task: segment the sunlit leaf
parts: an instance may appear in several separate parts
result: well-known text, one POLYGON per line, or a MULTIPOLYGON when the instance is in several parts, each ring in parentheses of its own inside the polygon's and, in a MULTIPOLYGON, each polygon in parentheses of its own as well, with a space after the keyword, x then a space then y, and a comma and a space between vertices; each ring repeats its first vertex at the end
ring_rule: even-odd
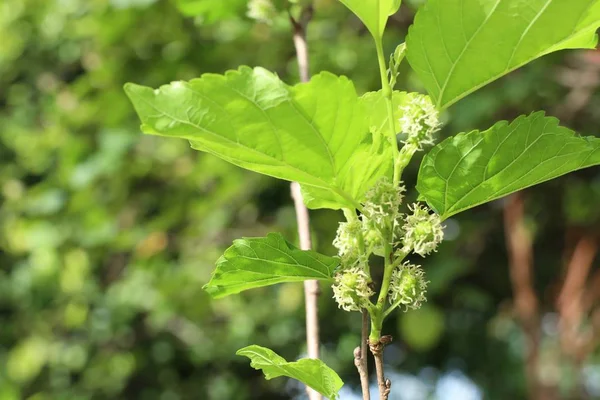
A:
POLYGON ((270 349, 254 345, 237 350, 236 354, 247 357, 251 360, 251 366, 258 370, 262 370, 267 380, 278 377, 284 376, 296 379, 330 399, 337 399, 339 391, 343 385, 343 382, 337 373, 320 360, 316 359, 303 359, 293 362, 288 362, 270 349))
MULTIPOLYGON (((214 154, 232 163, 257 172, 288 180, 294 180, 328 193, 327 198, 333 201, 332 208, 355 207, 367 188, 362 185, 365 179, 358 170, 349 173, 349 164, 355 152, 368 142, 370 137, 365 111, 350 80, 327 73, 314 76, 309 83, 288 87, 275 75, 261 68, 242 67, 224 75, 206 74, 189 82, 175 82, 156 90, 128 83, 125 88, 143 122, 142 129, 145 133, 189 139, 193 148, 214 154)), ((380 157, 362 162, 378 164, 385 160, 380 157)))
MULTIPOLYGON (((371 131, 379 133, 386 132, 388 129, 389 118, 387 109, 386 100, 381 91, 365 93, 361 98, 361 102, 365 105, 369 119, 369 123, 371 131)), ((399 121, 402 115, 401 108, 404 104, 404 101, 406 97, 406 92, 394 91, 392 96, 393 112, 395 113, 394 120, 394 125, 397 133, 399 130, 399 121)))
POLYGON ((576 136, 573 131, 558 125, 558 120, 539 112, 526 116, 521 116, 511 123, 504 121, 498 123, 484 132, 475 131, 460 134, 445 140, 433 148, 423 159, 418 177, 417 188, 421 195, 433 209, 445 218, 462 211, 493 200, 519 190, 554 178, 576 170, 600 164, 600 138, 576 136))
POLYGON ((389 16, 393 14, 399 9, 402 0, 340 0, 343 4, 351 10, 354 14, 358 16, 370 32, 373 37, 380 39, 382 36, 389 16))
POLYGON ((279 233, 271 233, 267 237, 259 238, 246 238, 235 240, 232 246, 227 249, 224 254, 217 262, 216 268, 210 281, 204 288, 215 298, 222 297, 249 289, 286 282, 298 282, 310 279, 324 280, 328 281, 332 279, 334 270, 339 264, 339 258, 326 256, 313 251, 300 250, 288 242, 279 233))
POLYGON ((600 24, 600 0, 429 0, 417 13, 414 24, 410 29, 407 40, 408 60, 421 79, 438 108, 445 108, 468 94, 515 69, 541 56, 561 49, 578 48, 594 48, 597 40, 595 32, 600 24))

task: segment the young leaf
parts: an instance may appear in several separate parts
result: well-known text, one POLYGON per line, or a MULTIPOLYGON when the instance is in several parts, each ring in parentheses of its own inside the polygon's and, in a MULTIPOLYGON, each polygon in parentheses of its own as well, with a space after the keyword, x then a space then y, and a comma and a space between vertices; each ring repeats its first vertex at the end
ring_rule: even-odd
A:
POLYGON ((354 14, 358 16, 376 40, 380 40, 382 36, 389 16, 397 12, 401 4, 401 0, 340 0, 345 6, 351 10, 354 14))
MULTIPOLYGON (((328 192, 328 197, 333 199, 338 208, 343 207, 354 208, 366 190, 344 175, 347 162, 369 135, 366 115, 351 81, 325 72, 314 76, 309 83, 288 87, 275 75, 261 68, 242 67, 224 75, 206 74, 189 82, 174 82, 157 90, 128 83, 125 88, 143 123, 142 130, 146 133, 189 139, 193 148, 211 153, 241 167, 283 179, 296 181, 328 192)), ((366 162, 380 162, 375 159, 366 162)))
POLYGON ((214 299, 237 293, 249 289, 286 282, 297 282, 312 279, 324 280, 328 281, 332 279, 334 270, 339 265, 339 259, 335 257, 329 257, 313 251, 300 250, 288 242, 279 233, 271 233, 263 238, 246 238, 235 240, 217 262, 216 268, 210 281, 203 287, 214 299))
POLYGON ((389 83, 392 90, 396 85, 400 66, 406 54, 406 43, 402 43, 397 46, 394 52, 390 57, 388 73, 389 77, 389 83))
POLYGON ((594 48, 596 44, 595 32, 600 24, 600 0, 429 0, 417 13, 407 39, 408 60, 421 79, 438 108, 445 108, 472 92, 515 69, 543 55, 563 49, 580 48, 594 48))
POLYGON ((298 380, 328 398, 333 400, 338 398, 338 393, 343 385, 343 382, 336 372, 330 368, 320 360, 316 359, 304 359, 294 362, 288 362, 270 349, 254 345, 252 345, 241 349, 236 352, 237 355, 248 357, 251 361, 251 366, 258 370, 262 370, 267 380, 278 377, 283 376, 289 377, 298 380))
POLYGON ((417 189, 431 207, 444 218, 481 204, 576 170, 600 164, 600 138, 576 136, 573 131, 558 125, 558 120, 551 117, 545 117, 542 111, 526 116, 522 116, 510 123, 503 120, 484 132, 475 131, 459 134, 443 141, 433 148, 424 158, 421 165, 417 183, 417 189))

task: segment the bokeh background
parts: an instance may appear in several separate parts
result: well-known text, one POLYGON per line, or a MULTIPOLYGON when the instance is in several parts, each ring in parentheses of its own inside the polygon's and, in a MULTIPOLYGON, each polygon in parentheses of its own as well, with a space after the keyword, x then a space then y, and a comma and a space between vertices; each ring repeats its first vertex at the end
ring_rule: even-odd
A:
MULTIPOLYGON (((254 343, 270 347, 291 361, 305 354, 302 284, 284 284, 213 301, 202 290, 220 254, 235 238, 281 231, 292 242, 298 240, 288 183, 239 169, 212 156, 193 151, 186 142, 141 135, 137 118, 121 87, 129 81, 152 86, 249 65, 272 69, 290 84, 298 81, 290 24, 285 12, 268 12, 261 22, 249 17, 247 0, 0 0, 0 400, 91 399, 202 400, 303 398, 302 387, 284 378, 266 381, 235 350, 254 343)), ((600 310, 600 261, 597 250, 600 227, 600 168, 587 169, 522 192, 519 196, 475 208, 447 221, 446 240, 435 255, 423 261, 430 284, 429 301, 420 311, 396 315, 386 323, 384 332, 395 336, 385 355, 395 399, 600 399, 600 310)), ((442 137, 462 131, 487 128, 496 121, 543 109, 584 135, 600 134, 600 52, 572 51, 546 56, 477 92, 445 112, 442 137)), ((359 93, 379 88, 375 52, 366 29, 336 0, 315 0, 315 15, 308 28, 312 72, 326 70, 353 78, 359 93)), ((359 341, 360 315, 339 310, 325 286, 320 301, 323 358, 346 382, 341 399, 355 399, 359 383, 351 352, 359 341)), ((336 254, 331 244, 341 213, 323 210, 311 213, 315 248, 325 254, 336 254)), ((391 18, 385 38, 387 54, 402 42, 421 0, 406 0, 399 13, 391 18)), ((420 82, 404 63, 398 88, 421 91, 420 82)), ((415 183, 418 159, 406 173, 407 184, 415 183)))

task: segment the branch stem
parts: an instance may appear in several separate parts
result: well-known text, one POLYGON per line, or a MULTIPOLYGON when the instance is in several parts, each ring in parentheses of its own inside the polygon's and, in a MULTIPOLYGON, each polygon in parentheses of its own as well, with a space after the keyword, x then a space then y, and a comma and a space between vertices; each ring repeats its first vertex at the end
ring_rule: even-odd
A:
MULTIPOLYGON (((320 357, 318 308, 319 285, 317 280, 308 280, 304 282, 305 302, 306 324, 306 337, 308 357, 316 359, 320 357)), ((293 40, 297 57, 300 78, 302 82, 308 82, 310 73, 309 70, 309 56, 306 35, 307 26, 312 16, 312 4, 302 10, 299 20, 294 19, 290 13, 290 19, 293 29, 293 40)), ((310 250, 312 246, 310 234, 310 222, 308 210, 304 202, 300 187, 297 182, 292 182, 291 187, 291 191, 294 202, 296 214, 300 244, 301 250, 310 250)), ((307 387, 307 393, 310 400, 322 400, 323 397, 316 391, 307 387)))
POLYGON ((382 93, 386 101, 386 106, 388 117, 388 139, 392 147, 394 163, 394 172, 393 179, 394 185, 398 185, 400 181, 401 170, 397 165, 397 161, 399 156, 399 152, 396 135, 397 134, 394 122, 393 99, 393 92, 388 79, 387 66, 383 50, 382 39, 376 39, 375 42, 382 88, 382 93))
POLYGON ((383 355, 383 350, 386 344, 391 343, 391 337, 385 336, 375 342, 370 342, 369 344, 371 352, 374 356, 376 372, 380 396, 380 400, 388 400, 389 394, 391 390, 391 381, 385 378, 384 370, 383 355))
POLYGON ((361 345, 354 350, 354 362, 360 376, 361 388, 363 400, 370 400, 369 384, 368 367, 367 362, 368 352, 367 348, 368 344, 369 314, 365 309, 362 312, 361 345))

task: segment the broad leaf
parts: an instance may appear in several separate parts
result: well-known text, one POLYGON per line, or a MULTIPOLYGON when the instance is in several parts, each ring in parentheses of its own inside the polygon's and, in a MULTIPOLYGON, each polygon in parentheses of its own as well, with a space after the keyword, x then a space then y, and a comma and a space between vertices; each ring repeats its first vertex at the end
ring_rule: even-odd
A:
POLYGON ((330 368, 320 360, 316 359, 304 359, 294 362, 288 362, 283 358, 271 350, 266 348, 254 345, 237 350, 236 354, 247 357, 251 360, 251 366, 258 370, 262 370, 267 380, 278 377, 283 376, 289 377, 298 380, 326 397, 330 399, 337 399, 339 391, 343 385, 343 382, 335 371, 330 368))
POLYGON ((423 159, 418 177, 417 188, 421 195, 434 210, 445 218, 457 213, 522 189, 579 169, 600 164, 600 138, 576 136, 573 131, 558 125, 558 120, 551 117, 545 117, 542 111, 526 116, 521 116, 511 123, 503 121, 484 132, 475 131, 460 134, 445 140, 433 148, 423 159))
MULTIPOLYGON (((340 172, 338 182, 349 191, 357 194, 356 200, 362 201, 366 191, 375 185, 378 180, 383 176, 392 176, 393 172, 393 155, 392 148, 389 141, 385 140, 375 144, 370 141, 359 146, 352 154, 340 172)), ((308 185, 301 185, 304 201, 307 206, 312 209, 327 208, 331 209, 352 208, 344 205, 336 195, 330 191, 308 185)))
MULTIPOLYGON (((376 92, 370 92, 366 93, 361 97, 361 101, 364 105, 369 117, 369 124, 371 132, 373 132, 388 136, 384 133, 388 131, 388 125, 389 121, 386 102, 381 90, 376 92)), ((406 97, 406 92, 393 91, 392 101, 394 114, 394 125, 397 133, 399 133, 399 121, 402 116, 401 108, 404 104, 404 101, 406 97)))
POLYGON ((375 39, 379 40, 382 38, 383 33, 389 16, 395 13, 399 8, 402 0, 340 0, 345 6, 351 10, 354 14, 358 16, 370 32, 375 39))
MULTIPOLYGON (((125 88, 143 122, 142 130, 146 133, 190 139, 193 148, 214 154, 232 163, 251 170, 283 179, 296 181, 326 191, 337 207, 355 207, 365 190, 353 180, 362 178, 346 174, 348 161, 369 136, 367 118, 351 81, 328 73, 322 73, 312 78, 309 83, 288 87, 275 75, 261 68, 242 67, 224 75, 206 74, 189 82, 175 82, 156 90, 128 83, 125 88)), ((376 160, 365 160, 365 162, 381 162, 376 160)))
POLYGON ((408 60, 421 79, 438 108, 445 108, 468 94, 515 69, 537 58, 554 51, 572 48, 594 48, 596 43, 595 31, 600 25, 600 0, 429 0, 418 12, 407 39, 408 60))
POLYGON ((339 263, 339 259, 335 257, 329 257, 313 251, 307 251, 301 250, 289 243, 279 234, 271 233, 265 238, 246 238, 235 240, 232 246, 227 249, 224 254, 217 262, 216 268, 210 282, 203 287, 214 299, 237 293, 249 289, 286 282, 297 282, 310 279, 331 280, 335 269, 339 263))
MULTIPOLYGON (((374 185, 383 176, 391 176, 393 172, 393 155, 392 146, 387 136, 389 122, 386 100, 381 91, 369 92, 359 98, 368 116, 368 123, 372 136, 371 140, 364 143, 355 151, 341 172, 339 181, 353 193, 363 193, 374 185)), ((338 199, 330 195, 327 191, 302 184, 303 198, 309 208, 328 208, 335 209, 340 208, 338 199)), ((397 133, 399 129, 399 121, 402 116, 401 108, 404 104, 406 97, 406 92, 394 91, 392 100, 394 113, 394 124, 397 133)), ((362 201, 362 197, 356 199, 362 201)))

